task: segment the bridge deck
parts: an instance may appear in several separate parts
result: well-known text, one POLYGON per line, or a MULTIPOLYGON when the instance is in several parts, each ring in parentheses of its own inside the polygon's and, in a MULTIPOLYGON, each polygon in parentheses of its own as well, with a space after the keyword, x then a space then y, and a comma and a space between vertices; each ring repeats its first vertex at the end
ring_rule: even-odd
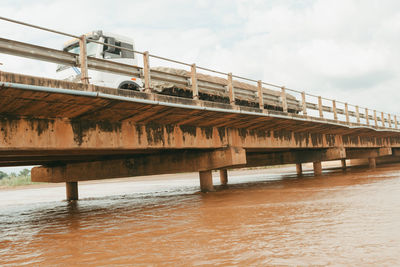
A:
POLYGON ((272 130, 286 130, 304 132, 315 132, 338 133, 346 135, 355 134, 380 136, 397 135, 399 130, 380 127, 371 127, 351 122, 347 127, 332 120, 281 112, 241 106, 236 106, 206 101, 201 101, 184 98, 139 92, 135 91, 102 87, 16 74, 1 72, 0 77, 0 82, 3 82, 0 93, 0 114, 40 118, 61 118, 115 122, 130 121, 140 124, 156 123, 161 124, 190 125, 205 127, 221 127, 272 130), (27 85, 24 89, 11 84, 27 85))
POLYGON ((2 72, 0 76, 0 125, 1 129, 0 166, 25 165, 43 165, 48 167, 36 170, 36 180, 57 182, 187 171, 201 171, 235 166, 239 167, 308 162, 349 158, 373 158, 381 156, 399 154, 396 149, 400 146, 400 132, 396 129, 369 127, 354 123, 344 125, 333 120, 247 107, 118 89, 107 88, 2 72), (118 166, 119 172, 114 171, 113 166, 118 166))

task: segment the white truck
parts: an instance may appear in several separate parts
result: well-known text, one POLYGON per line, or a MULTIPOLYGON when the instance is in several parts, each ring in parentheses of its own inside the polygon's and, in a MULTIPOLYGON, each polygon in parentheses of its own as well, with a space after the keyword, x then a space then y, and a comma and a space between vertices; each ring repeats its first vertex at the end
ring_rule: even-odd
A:
MULTIPOLYGON (((137 55, 129 51, 120 49, 106 45, 109 44, 133 50, 135 49, 134 41, 129 38, 115 34, 107 33, 100 31, 94 31, 85 35, 88 40, 94 40, 105 43, 105 45, 92 42, 88 41, 87 44, 87 56, 92 57, 137 66, 137 55)), ((142 80, 138 78, 98 71, 90 70, 89 68, 88 75, 90 78, 90 83, 101 86, 126 89, 139 90, 143 87, 142 80)), ((77 82, 81 82, 81 74, 79 68, 61 65, 58 65, 56 70, 57 78, 70 81, 77 82)), ((79 54, 80 49, 78 40, 76 38, 65 43, 63 47, 63 51, 79 54)))
MULTIPOLYGON (((135 49, 134 41, 129 38, 115 34, 107 33, 100 31, 94 31, 85 35, 88 40, 95 40, 105 44, 100 44, 88 41, 87 44, 87 56, 119 63, 136 66, 138 65, 137 55, 133 52, 117 48, 121 47, 133 50, 135 49), (107 46, 109 44, 117 47, 107 46)), ((161 67, 153 67, 151 70, 151 83, 150 85, 154 92, 161 94, 188 98, 192 98, 191 83, 191 73, 185 70, 161 67)), ((91 84, 105 87, 143 91, 144 87, 142 80, 139 78, 88 69, 88 74, 91 84)), ((227 91, 227 80, 223 78, 197 73, 199 92, 199 99, 228 104, 230 100, 227 91)), ((235 99, 236 103, 243 106, 258 107, 257 86, 238 81, 234 81, 235 99)), ((263 89, 264 109, 283 111, 282 104, 281 92, 264 88, 263 89)), ((81 82, 81 74, 78 68, 69 66, 59 65, 56 70, 58 79, 66 80, 74 82, 81 82)), ((286 94, 288 107, 288 111, 292 113, 297 113, 301 111, 300 102, 292 95, 286 94)), ((80 48, 77 38, 65 43, 63 47, 63 51, 79 54, 80 48)))

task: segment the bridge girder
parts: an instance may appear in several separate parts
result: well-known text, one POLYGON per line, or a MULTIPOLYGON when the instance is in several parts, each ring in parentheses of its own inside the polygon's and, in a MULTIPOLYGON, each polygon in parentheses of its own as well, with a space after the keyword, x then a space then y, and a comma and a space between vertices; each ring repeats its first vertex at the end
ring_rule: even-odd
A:
POLYGON ((86 180, 92 180, 112 178, 140 176, 162 174, 189 172, 197 172, 225 168, 242 166, 246 166, 246 154, 244 148, 227 147, 229 148, 218 149, 211 151, 187 151, 170 153, 163 153, 147 155, 140 155, 123 159, 108 160, 66 164, 61 166, 47 167, 36 167, 32 169, 32 181, 37 182, 72 182, 86 180))

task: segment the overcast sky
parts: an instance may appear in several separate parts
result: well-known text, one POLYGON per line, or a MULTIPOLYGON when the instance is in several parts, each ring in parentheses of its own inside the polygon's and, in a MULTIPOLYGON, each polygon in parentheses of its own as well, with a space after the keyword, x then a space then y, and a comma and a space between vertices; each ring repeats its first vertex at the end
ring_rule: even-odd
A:
MULTIPOLYGON (((78 35, 97 29, 129 36, 135 39, 137 49, 159 55, 247 77, 277 84, 319 95, 388 112, 400 114, 400 96, 398 92, 400 84, 400 33, 400 0, 259 0, 249 1, 233 0, 163 1, 159 0, 131 1, 91 1, 1 0, 0 15, 78 35)), ((0 37, 58 48, 69 38, 0 21, 0 37)), ((53 77, 56 66, 0 54, 1 70, 53 77)))

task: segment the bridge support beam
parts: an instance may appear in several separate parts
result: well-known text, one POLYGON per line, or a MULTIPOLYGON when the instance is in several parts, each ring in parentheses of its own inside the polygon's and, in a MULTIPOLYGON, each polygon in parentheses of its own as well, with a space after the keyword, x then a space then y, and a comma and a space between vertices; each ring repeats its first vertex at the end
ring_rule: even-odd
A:
POLYGON ((69 201, 78 200, 78 182, 66 182, 66 200, 69 201))
POLYGON ((370 157, 372 158, 368 158, 369 166, 369 168, 374 169, 376 168, 376 158, 370 157))
POLYGON ((373 158, 391 155, 392 155, 392 148, 384 147, 380 148, 372 148, 352 149, 346 149, 346 158, 351 159, 373 158))
POLYGON ((341 166, 342 170, 346 170, 346 159, 341 159, 341 166))
POLYGON ((32 181, 39 182, 71 182, 91 180, 151 175, 175 173, 204 171, 229 167, 234 166, 245 166, 246 162, 246 154, 245 149, 229 147, 210 151, 204 151, 200 150, 194 151, 177 151, 166 153, 132 156, 128 158, 88 162, 71 163, 60 166, 50 167, 36 167, 32 169, 32 181))
POLYGON ((321 161, 315 161, 314 163, 313 161, 313 166, 314 174, 315 176, 319 176, 322 175, 322 165, 321 161))
POLYGON ((346 152, 344 148, 330 148, 326 149, 318 149, 302 150, 298 150, 283 152, 271 152, 267 153, 257 152, 247 154, 247 162, 246 167, 268 166, 272 165, 291 164, 297 164, 309 162, 324 161, 334 160, 338 160, 346 157, 346 152))
POLYGON ((376 158, 376 163, 378 164, 395 163, 399 163, 400 161, 400 156, 396 156, 392 155, 391 156, 387 156, 376 158))
POLYGON ((392 155, 395 156, 400 156, 400 148, 392 148, 392 155))
POLYGON ((228 174, 227 169, 222 169, 218 172, 220 172, 220 182, 222 186, 226 186, 228 183, 228 174))
POLYGON ((206 170, 208 171, 200 171, 199 174, 200 182, 200 186, 201 192, 210 192, 214 191, 212 176, 212 171, 210 170, 206 170))
POLYGON ((296 166, 296 172, 298 176, 302 176, 302 164, 301 163, 297 163, 296 166))

